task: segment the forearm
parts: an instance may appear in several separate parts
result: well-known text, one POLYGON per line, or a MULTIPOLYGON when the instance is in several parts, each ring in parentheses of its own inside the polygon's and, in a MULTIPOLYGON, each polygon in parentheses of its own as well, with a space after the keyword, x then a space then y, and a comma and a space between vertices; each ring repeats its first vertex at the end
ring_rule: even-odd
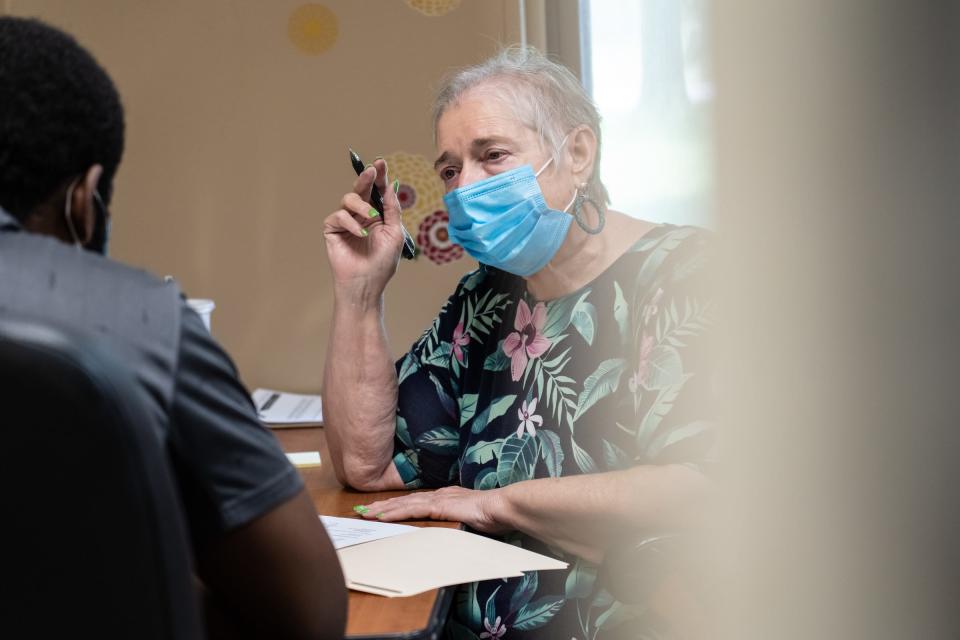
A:
POLYGON ((650 465, 617 472, 532 480, 510 485, 496 492, 493 509, 495 521, 512 529, 518 530, 558 548, 595 562, 601 561, 606 549, 623 537, 624 532, 682 530, 703 523, 710 505, 713 489, 711 481, 698 472, 680 465, 650 465))
POLYGON ((302 488, 297 494, 243 525, 225 532, 198 539, 196 546, 196 572, 208 592, 205 604, 209 637, 289 639, 310 638, 342 638, 346 617, 347 595, 342 572, 335 551, 318 518, 312 500, 302 488))
POLYGON ((351 299, 336 298, 325 368, 323 391, 324 423, 330 455, 338 479, 345 484, 361 490, 385 489, 400 483, 396 473, 391 474, 397 400, 397 378, 382 321, 382 304, 379 298, 368 303, 359 303, 351 299))

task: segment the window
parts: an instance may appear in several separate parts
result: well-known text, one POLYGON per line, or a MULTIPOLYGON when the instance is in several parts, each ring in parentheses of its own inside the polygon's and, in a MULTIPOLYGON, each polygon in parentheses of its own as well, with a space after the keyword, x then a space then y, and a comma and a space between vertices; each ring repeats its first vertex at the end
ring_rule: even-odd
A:
POLYGON ((706 0, 581 0, 580 11, 582 78, 601 112, 603 147, 601 173, 611 195, 612 208, 656 222, 710 226, 709 198, 711 193, 710 116, 714 90, 709 67, 706 0))

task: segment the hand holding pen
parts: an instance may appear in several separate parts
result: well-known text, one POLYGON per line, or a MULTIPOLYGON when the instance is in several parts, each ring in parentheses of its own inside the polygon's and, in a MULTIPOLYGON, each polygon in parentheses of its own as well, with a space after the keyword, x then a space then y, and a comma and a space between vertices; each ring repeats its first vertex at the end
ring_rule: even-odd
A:
MULTIPOLYGON (((402 256, 406 259, 413 259, 415 255, 416 246, 412 238, 407 231, 405 227, 401 226, 403 237, 403 241, 402 256)), ((381 220, 383 219, 384 207, 381 193, 376 184, 371 187, 370 200, 371 205, 379 212, 381 220)), ((352 166, 358 176, 365 170, 363 163, 358 155, 353 149, 349 149, 349 152, 352 166)), ((396 181, 393 186, 396 187, 396 181)))
POLYGON ((327 256, 331 267, 337 298, 351 305, 367 306, 379 300, 389 280, 397 270, 404 244, 404 236, 399 199, 389 182, 388 169, 384 160, 378 158, 372 165, 362 169, 351 189, 342 198, 338 209, 325 218, 323 230, 327 256), (382 195, 382 212, 372 206, 371 193, 374 187, 382 195))

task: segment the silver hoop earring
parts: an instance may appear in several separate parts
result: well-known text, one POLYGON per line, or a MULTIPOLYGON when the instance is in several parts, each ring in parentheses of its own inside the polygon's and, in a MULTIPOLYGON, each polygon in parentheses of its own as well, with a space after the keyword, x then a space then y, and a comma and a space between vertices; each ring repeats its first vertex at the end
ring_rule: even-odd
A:
POLYGON ((603 229, 605 225, 605 214, 604 209, 595 202, 586 192, 586 185, 581 189, 577 189, 573 207, 574 209, 574 217, 579 227, 585 232, 591 235, 599 234, 603 229), (583 213, 585 203, 589 203, 598 213, 598 222, 596 227, 589 227, 585 221, 583 213))

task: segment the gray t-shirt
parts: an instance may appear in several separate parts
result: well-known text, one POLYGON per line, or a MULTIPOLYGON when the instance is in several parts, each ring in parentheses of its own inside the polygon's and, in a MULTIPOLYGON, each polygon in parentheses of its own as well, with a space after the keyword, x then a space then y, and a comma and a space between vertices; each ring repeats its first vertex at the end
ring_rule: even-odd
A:
POLYGON ((273 435, 259 420, 251 398, 239 379, 233 363, 221 347, 213 340, 196 313, 182 301, 181 308, 181 329, 169 423, 169 450, 187 512, 191 530, 195 538, 233 529, 253 520, 294 495, 303 487, 300 475, 287 459, 273 435))
POLYGON ((141 392, 155 427, 165 440, 195 544, 246 524, 294 496, 303 486, 302 479, 283 453, 272 433, 263 426, 230 358, 206 330, 199 316, 187 305, 176 284, 43 236, 24 232, 14 218, 0 208, 0 312, 85 329, 105 339, 119 362, 126 365, 141 392))

